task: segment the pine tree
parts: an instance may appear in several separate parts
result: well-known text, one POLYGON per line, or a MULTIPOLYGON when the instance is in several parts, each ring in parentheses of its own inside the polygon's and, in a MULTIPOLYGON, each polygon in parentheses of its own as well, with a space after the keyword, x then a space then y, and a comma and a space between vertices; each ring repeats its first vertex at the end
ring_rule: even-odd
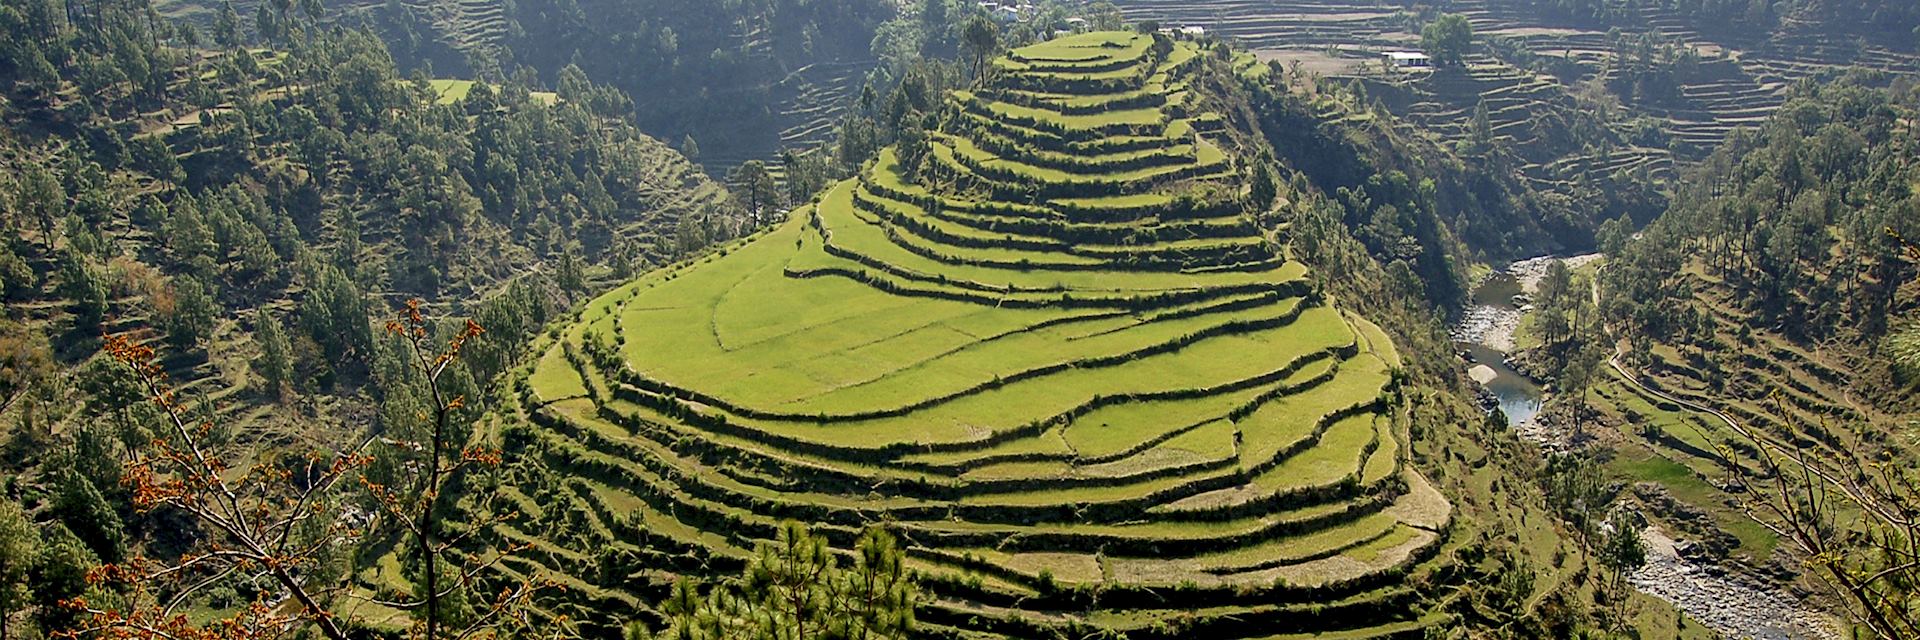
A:
POLYGON ((9 630, 12 616, 23 609, 29 598, 28 579, 35 560, 40 552, 41 542, 35 524, 28 519, 19 504, 8 498, 0 497, 0 640, 10 640, 9 630))
POLYGON ((1272 168, 1267 163, 1262 163, 1256 166, 1250 188, 1249 196, 1253 207, 1257 213, 1264 213, 1272 209, 1278 194, 1278 184, 1272 168))
POLYGON ((293 362, 291 345, 279 322, 266 308, 255 312, 255 325, 254 340, 260 351, 260 357, 254 361, 255 373, 259 376, 268 394, 276 398, 283 398, 289 393, 293 374, 293 362))
POLYGON ((699 146, 693 136, 689 134, 683 137, 680 147, 681 153, 691 162, 698 163, 701 155, 699 146))
POLYGON ((63 253, 59 270, 60 294, 70 301, 76 330, 90 333, 104 324, 108 303, 108 285, 98 271, 87 259, 70 250, 63 253))
POLYGON ((213 298, 199 281, 190 275, 184 274, 175 278, 173 283, 170 309, 165 309, 161 322, 170 344, 179 349, 190 349, 212 336, 219 310, 213 298))
POLYGON ((230 49, 237 47, 241 44, 241 32, 239 16, 231 1, 223 1, 214 26, 214 37, 216 44, 230 49))
POLYGON ((757 160, 749 160, 728 173, 728 181, 744 204, 756 223, 762 221, 765 214, 776 205, 777 187, 764 162, 757 160))
POLYGON ((118 514, 91 481, 71 468, 61 473, 51 511, 80 537, 96 555, 109 561, 118 561, 125 552, 124 526, 118 514))
POLYGON ((571 293, 585 291, 585 280, 582 267, 571 250, 561 251, 555 268, 557 285, 564 291, 571 293))
POLYGON ((42 529, 40 551, 34 562, 30 581, 34 588, 31 594, 32 602, 35 607, 33 618, 37 626, 44 631, 63 630, 70 629, 79 616, 75 610, 60 603, 88 594, 88 576, 99 563, 99 559, 78 536, 63 524, 56 522, 42 529))
POLYGON ((987 59, 995 53, 999 45, 999 36, 998 27, 989 19, 983 16, 975 16, 963 28, 963 40, 973 59, 973 77, 977 79, 984 73, 987 59))
POLYGON ((1485 100, 1483 98, 1475 107, 1471 123, 1471 140, 1477 151, 1483 152, 1491 147, 1493 140, 1493 133, 1488 110, 1485 100))
MULTIPOLYGON (((708 588, 704 596, 696 585, 684 580, 677 582, 665 606, 669 627, 659 638, 676 640, 791 639, 861 638, 885 640, 906 638, 915 628, 916 589, 903 565, 903 556, 893 536, 878 528, 867 529, 858 541, 854 563, 843 568, 822 540, 797 521, 782 524, 774 541, 763 544, 736 583, 708 588)), ((645 630, 636 624, 628 626, 628 639, 646 638, 645 630)))
POLYGON ((53 173, 45 168, 36 166, 28 170, 14 194, 14 210, 30 212, 39 224, 42 245, 50 253, 54 247, 56 223, 65 217, 68 211, 67 197, 53 173))
MULTIPOLYGON (((1646 527, 1645 519, 1640 513, 1629 508, 1620 508, 1614 512, 1608 520, 1609 530, 1598 555, 1602 564, 1613 572, 1613 589, 1617 592, 1624 591, 1626 577, 1646 563, 1646 552, 1640 537, 1641 531, 1646 527)), ((1623 593, 1618 600, 1624 602, 1625 598, 1623 593)))

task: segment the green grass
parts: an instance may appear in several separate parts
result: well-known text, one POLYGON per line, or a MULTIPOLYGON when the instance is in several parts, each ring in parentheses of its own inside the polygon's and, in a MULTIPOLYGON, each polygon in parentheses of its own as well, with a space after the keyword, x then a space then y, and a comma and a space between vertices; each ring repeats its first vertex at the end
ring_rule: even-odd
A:
POLYGON ((1738 551, 1760 561, 1770 557, 1779 544, 1778 538, 1760 524, 1726 506, 1726 494, 1696 475, 1693 469, 1648 451, 1623 451, 1608 466, 1608 470, 1619 476, 1638 482, 1654 482, 1664 487, 1678 500, 1706 510, 1713 516, 1715 525, 1735 537, 1740 543, 1738 551))
POLYGON ((1387 381, 1383 363, 1376 357, 1362 356, 1343 363, 1332 379, 1303 393, 1283 397, 1260 407, 1240 422, 1246 444, 1242 454, 1243 462, 1249 465, 1258 465, 1272 459, 1285 448, 1300 439, 1308 437, 1322 416, 1373 400, 1387 381))
POLYGON ((1114 59, 1135 59, 1141 57, 1151 45, 1152 39, 1144 35, 1116 32, 1095 32, 1051 40, 1019 49, 1011 54, 1011 59, 1044 62, 1083 62, 1114 59))
POLYGON ((429 83, 436 96, 435 100, 436 104, 453 104, 463 99, 469 94, 475 83, 473 80, 449 79, 430 79, 429 83))
POLYGON ((1072 131, 1086 131, 1115 126, 1150 126, 1163 124, 1165 116, 1159 108, 1142 108, 1107 111, 1083 115, 1069 115, 1054 110, 1033 108, 1007 103, 995 102, 986 104, 985 109, 995 117, 1034 120, 1048 123, 1072 131))
POLYGON ((536 364, 534 373, 530 376, 529 381, 536 395, 541 399, 551 401, 587 395, 587 389, 581 375, 566 358, 563 350, 557 346, 547 350, 536 364))
POLYGON ((1377 443, 1377 431, 1374 426, 1375 416, 1371 414, 1360 414, 1340 419, 1328 426, 1315 445, 1303 452, 1286 458, 1271 470, 1255 479, 1254 486, 1264 490, 1278 492, 1333 484, 1349 477, 1357 477, 1365 463, 1361 453, 1377 443))
POLYGON ((1174 430, 1224 419, 1231 410, 1251 402, 1268 391, 1302 381, 1322 373, 1333 365, 1330 360, 1310 365, 1288 380, 1259 386, 1233 393, 1178 400, 1126 403, 1101 408, 1073 420, 1066 428, 1065 436, 1068 443, 1080 456, 1099 459, 1128 451, 1174 430))

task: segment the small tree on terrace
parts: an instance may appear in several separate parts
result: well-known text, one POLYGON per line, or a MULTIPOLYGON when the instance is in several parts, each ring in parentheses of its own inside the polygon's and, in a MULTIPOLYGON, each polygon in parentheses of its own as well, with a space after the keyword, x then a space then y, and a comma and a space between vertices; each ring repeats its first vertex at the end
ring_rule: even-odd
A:
POLYGON ((1457 65, 1461 64, 1473 41, 1473 31, 1470 23, 1465 16, 1450 13, 1442 15, 1422 28, 1422 47, 1433 59, 1436 64, 1445 65, 1457 65))
POLYGON ((1647 563, 1646 550, 1640 535, 1647 525, 1644 516, 1631 508, 1617 508, 1607 522, 1607 532, 1597 553, 1599 561, 1611 574, 1609 589, 1614 603, 1619 608, 1616 612, 1615 621, 1624 622, 1626 617, 1625 606, 1628 600, 1626 589, 1628 577, 1647 563))
POLYGON ((973 77, 977 79, 981 77, 985 70, 987 60, 996 53, 999 47, 999 29, 989 18, 982 16, 975 16, 968 21, 963 29, 963 41, 973 58, 973 77))
POLYGON ((762 221, 765 210, 778 205, 775 201, 778 194, 777 186, 765 163, 759 160, 749 160, 729 172, 727 180, 752 217, 756 224, 762 221))

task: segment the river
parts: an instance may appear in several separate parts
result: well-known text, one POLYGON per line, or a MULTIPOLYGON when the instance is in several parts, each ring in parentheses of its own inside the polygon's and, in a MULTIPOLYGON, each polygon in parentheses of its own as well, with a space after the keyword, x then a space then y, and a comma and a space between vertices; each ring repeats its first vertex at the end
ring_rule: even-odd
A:
POLYGON ((1453 338, 1469 360, 1469 375, 1482 386, 1505 416, 1510 426, 1518 427, 1538 414, 1543 404, 1544 391, 1537 383, 1506 365, 1506 357, 1514 347, 1512 337, 1523 315, 1522 300, 1538 279, 1529 277, 1533 265, 1547 259, 1536 258, 1516 263, 1490 275, 1475 287, 1471 302, 1452 332, 1453 338))

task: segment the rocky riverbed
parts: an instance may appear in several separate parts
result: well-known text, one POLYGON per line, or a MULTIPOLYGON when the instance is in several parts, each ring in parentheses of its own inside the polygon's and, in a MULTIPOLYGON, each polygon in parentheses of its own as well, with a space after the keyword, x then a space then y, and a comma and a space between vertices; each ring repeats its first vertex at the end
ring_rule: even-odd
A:
POLYGON ((1629 582, 1641 591, 1672 603, 1706 626, 1731 638, 1749 638, 1757 640, 1840 640, 1844 638, 1829 618, 1771 588, 1683 557, 1676 542, 1658 528, 1648 527, 1641 535, 1647 554, 1647 564, 1628 578, 1629 582))
POLYGON ((1485 305, 1479 305, 1467 309, 1453 331, 1453 339, 1458 342, 1481 344, 1503 353, 1510 352, 1514 349, 1513 334, 1522 318, 1522 312, 1514 308, 1485 305))
POLYGON ((1600 254, 1591 253, 1561 258, 1548 256, 1534 258, 1513 263, 1507 270, 1519 282, 1522 292, 1530 295, 1536 293, 1539 285, 1554 262, 1563 262, 1571 270, 1576 270, 1601 258, 1600 254))
POLYGON ((1585 254, 1563 258, 1546 256, 1515 262, 1477 285, 1476 303, 1468 308, 1453 330, 1454 341, 1480 344, 1504 353, 1514 351, 1513 336, 1524 315, 1524 310, 1511 299, 1515 295, 1528 299, 1536 294, 1551 265, 1556 262, 1563 262, 1573 270, 1599 259, 1600 254, 1585 254))

